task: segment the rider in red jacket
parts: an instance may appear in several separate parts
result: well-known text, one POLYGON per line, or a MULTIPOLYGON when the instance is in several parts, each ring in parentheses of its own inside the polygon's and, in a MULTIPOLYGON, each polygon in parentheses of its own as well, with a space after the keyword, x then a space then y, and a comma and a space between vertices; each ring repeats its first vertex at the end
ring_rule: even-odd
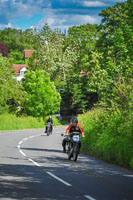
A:
MULTIPOLYGON (((78 122, 78 119, 76 117, 72 117, 72 121, 71 119, 72 123, 70 123, 70 124, 66 130, 65 135, 66 136, 68 136, 69 133, 71 135, 72 132, 78 132, 82 134, 82 137, 86 137, 84 135, 84 131, 82 127, 78 122)), ((68 141, 68 137, 65 137, 63 140, 62 144, 64 153, 66 152, 66 142, 68 141)), ((81 146, 81 141, 80 143, 80 148, 81 146)))

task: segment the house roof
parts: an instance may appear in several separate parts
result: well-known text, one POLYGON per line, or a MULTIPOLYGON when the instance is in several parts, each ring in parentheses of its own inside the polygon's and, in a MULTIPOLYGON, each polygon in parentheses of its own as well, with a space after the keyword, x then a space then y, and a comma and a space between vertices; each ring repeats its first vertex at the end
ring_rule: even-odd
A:
POLYGON ((26 59, 32 55, 34 51, 35 50, 24 50, 24 54, 25 58, 26 59))
POLYGON ((16 73, 19 74, 21 69, 28 66, 27 64, 14 64, 13 67, 14 70, 15 68, 16 73))

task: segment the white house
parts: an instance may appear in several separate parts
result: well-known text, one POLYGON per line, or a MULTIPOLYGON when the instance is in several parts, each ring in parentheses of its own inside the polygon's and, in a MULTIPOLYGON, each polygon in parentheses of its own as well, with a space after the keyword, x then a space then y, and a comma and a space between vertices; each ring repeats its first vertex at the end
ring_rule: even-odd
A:
MULTIPOLYGON (((27 66, 29 65, 25 64, 15 64, 14 63, 13 68, 16 72, 16 75, 13 75, 13 78, 15 78, 19 81, 21 81, 24 77, 25 71, 27 70, 27 66)), ((25 60, 31 56, 34 52, 34 50, 24 50, 24 60, 25 60)))
POLYGON ((16 75, 13 75, 13 78, 15 78, 19 81, 21 81, 24 77, 24 75, 27 69, 27 64, 15 64, 14 63, 13 68, 16 72, 16 75))

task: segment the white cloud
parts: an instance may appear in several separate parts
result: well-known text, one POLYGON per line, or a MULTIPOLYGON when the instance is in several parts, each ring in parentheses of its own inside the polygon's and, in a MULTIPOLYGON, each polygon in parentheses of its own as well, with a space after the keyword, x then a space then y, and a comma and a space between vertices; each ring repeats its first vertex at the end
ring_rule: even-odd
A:
POLYGON ((43 27, 45 23, 47 23, 52 27, 56 28, 57 27, 65 27, 63 28, 69 27, 75 25, 79 25, 89 23, 93 24, 96 23, 100 23, 100 17, 98 17, 98 15, 103 7, 107 7, 108 5, 112 5, 116 2, 122 2, 126 0, 55 0, 36 0, 38 1, 32 0, 0 0, 0 24, 1 22, 0 28, 3 27, 8 27, 12 26, 10 23, 14 24, 13 28, 24 27, 25 29, 25 22, 24 20, 22 25, 22 18, 27 18, 27 25, 29 19, 29 26, 33 25, 35 26, 37 22, 37 19, 32 23, 31 18, 36 15, 41 15, 41 16, 38 20, 43 16, 44 16, 42 20, 38 22, 37 27, 37 28, 41 28, 43 27))
POLYGON ((34 26, 30 26, 31 29, 34 29, 36 27, 34 26))
POLYGON ((9 0, 1 0, 1 3, 4 3, 8 1, 9 0))
POLYGON ((78 24, 76 23, 80 24, 84 24, 89 23, 94 24, 98 22, 98 17, 91 16, 87 15, 74 15, 72 19, 73 23, 78 24))
POLYGON ((64 18, 61 18, 61 16, 52 15, 49 17, 46 15, 42 20, 41 19, 37 25, 38 30, 39 29, 43 27, 46 22, 49 26, 56 27, 63 26, 63 24, 66 20, 64 15, 64 18))
POLYGON ((78 27, 78 25, 90 23, 91 24, 95 24, 99 22, 100 22, 100 17, 95 16, 83 15, 71 15, 73 14, 69 15, 57 15, 53 13, 50 14, 52 15, 48 15, 48 12, 42 20, 40 20, 40 21, 37 25, 37 29, 40 29, 46 24, 44 23, 48 23, 48 25, 55 29, 55 28, 64 29, 69 29, 67 28, 75 25, 77 25, 78 27), (48 17, 49 16, 51 17, 48 17))
POLYGON ((101 7, 107 5, 105 3, 98 1, 83 1, 82 4, 82 6, 87 7, 101 7))
POLYGON ((45 21, 50 25, 50 26, 55 23, 55 19, 54 18, 50 18, 45 21))
POLYGON ((13 28, 12 24, 10 23, 6 24, 7 25, 0 24, 0 29, 11 28, 13 28))
POLYGON ((7 27, 10 28, 12 28, 12 24, 10 23, 8 23, 7 27))

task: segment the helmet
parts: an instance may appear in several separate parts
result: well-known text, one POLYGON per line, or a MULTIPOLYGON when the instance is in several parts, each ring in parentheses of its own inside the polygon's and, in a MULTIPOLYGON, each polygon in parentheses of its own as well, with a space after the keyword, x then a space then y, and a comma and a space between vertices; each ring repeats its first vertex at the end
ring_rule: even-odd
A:
POLYGON ((73 123, 74 122, 78 123, 78 119, 76 117, 72 117, 71 122, 73 123))
POLYGON ((49 119, 53 118, 51 117, 50 115, 49 119))

